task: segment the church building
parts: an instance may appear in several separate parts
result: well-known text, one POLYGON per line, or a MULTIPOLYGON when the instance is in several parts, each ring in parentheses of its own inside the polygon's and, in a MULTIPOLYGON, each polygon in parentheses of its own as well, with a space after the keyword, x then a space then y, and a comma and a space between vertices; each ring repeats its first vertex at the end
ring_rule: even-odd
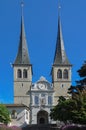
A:
POLYGON ((27 124, 49 124, 54 122, 50 119, 50 109, 57 105, 59 96, 63 96, 66 98, 70 97, 69 96, 67 92, 71 84, 71 68, 72 66, 67 57, 64 45, 63 35, 62 33, 61 20, 59 15, 58 18, 58 31, 57 35, 55 52, 53 65, 51 67, 51 72, 52 82, 50 83, 46 78, 42 76, 34 83, 32 82, 32 78, 33 74, 32 67, 33 67, 31 63, 29 55, 29 51, 27 47, 27 41, 25 32, 24 21, 24 16, 22 12, 21 19, 21 26, 20 37, 19 46, 18 50, 17 55, 13 64, 14 78, 14 104, 10 106, 9 105, 7 106, 10 111, 13 115, 10 117, 16 117, 12 120, 16 122, 22 119, 22 123, 20 123, 20 125, 27 124), (22 115, 23 113, 23 116, 19 116, 19 114, 22 115), (22 118, 17 118, 20 117, 22 118))

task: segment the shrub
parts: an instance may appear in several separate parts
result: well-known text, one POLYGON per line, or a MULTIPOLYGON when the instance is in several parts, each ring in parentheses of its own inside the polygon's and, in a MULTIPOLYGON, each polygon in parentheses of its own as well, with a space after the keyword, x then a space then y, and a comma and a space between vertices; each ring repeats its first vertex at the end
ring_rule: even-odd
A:
POLYGON ((0 130, 20 130, 22 129, 16 126, 11 126, 11 127, 4 125, 0 125, 0 130))

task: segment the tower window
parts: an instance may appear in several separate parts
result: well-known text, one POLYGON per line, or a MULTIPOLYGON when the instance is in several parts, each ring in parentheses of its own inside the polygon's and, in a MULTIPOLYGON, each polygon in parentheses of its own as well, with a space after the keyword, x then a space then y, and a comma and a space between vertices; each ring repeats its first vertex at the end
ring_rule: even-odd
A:
POLYGON ((63 73, 63 77, 64 79, 68 79, 68 70, 66 68, 63 73))
POLYGON ((57 77, 58 79, 62 79, 62 70, 59 69, 57 73, 57 77))
POLYGON ((17 77, 20 78, 22 78, 22 72, 19 68, 17 72, 17 77))
POLYGON ((23 78, 27 78, 27 70, 25 68, 23 71, 23 78))

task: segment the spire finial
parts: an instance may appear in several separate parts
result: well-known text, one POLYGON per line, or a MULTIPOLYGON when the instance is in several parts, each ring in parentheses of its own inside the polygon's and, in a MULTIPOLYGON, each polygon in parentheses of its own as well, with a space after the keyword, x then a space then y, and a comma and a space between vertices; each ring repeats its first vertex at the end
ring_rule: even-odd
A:
POLYGON ((58 16, 60 16, 60 11, 61 7, 60 4, 60 0, 58 0, 58 16))
POLYGON ((21 10, 23 16, 23 10, 24 4, 24 0, 22 0, 21 3, 21 10))

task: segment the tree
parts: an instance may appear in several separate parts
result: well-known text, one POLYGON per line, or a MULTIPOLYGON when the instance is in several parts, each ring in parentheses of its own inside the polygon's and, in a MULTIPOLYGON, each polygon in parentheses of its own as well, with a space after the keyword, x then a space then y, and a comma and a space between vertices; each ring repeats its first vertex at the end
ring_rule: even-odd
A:
POLYGON ((60 102, 52 109, 51 110, 51 114, 50 112, 51 119, 58 120, 65 122, 68 122, 66 121, 70 120, 75 123, 86 124, 86 90, 85 90, 82 92, 79 91, 79 93, 74 95, 76 96, 72 99, 72 98, 61 101, 60 99, 60 102))
POLYGON ((51 119, 58 120, 65 122, 68 120, 71 120, 72 113, 72 109, 73 110, 75 106, 74 103, 75 103, 74 100, 70 99, 65 100, 67 99, 61 101, 60 99, 59 102, 52 110, 51 108, 51 112, 50 115, 51 119))
POLYGON ((79 89, 77 90, 78 92, 77 94, 76 92, 73 98, 73 100, 75 100, 77 108, 76 106, 76 110, 75 108, 72 112, 73 116, 73 121, 76 123, 86 124, 86 91, 84 88, 81 92, 79 89))
POLYGON ((86 60, 84 63, 78 71, 77 71, 81 79, 82 80, 76 81, 76 86, 70 86, 69 90, 68 88, 68 93, 73 95, 72 96, 74 95, 72 94, 78 93, 77 89, 81 91, 84 91, 82 90, 86 89, 86 60))
POLYGON ((10 122, 10 118, 8 109, 2 104, 0 104, 0 122, 6 124, 8 124, 10 122))
POLYGON ((78 72, 80 77, 86 77, 86 60, 83 65, 81 67, 77 72, 78 72))

